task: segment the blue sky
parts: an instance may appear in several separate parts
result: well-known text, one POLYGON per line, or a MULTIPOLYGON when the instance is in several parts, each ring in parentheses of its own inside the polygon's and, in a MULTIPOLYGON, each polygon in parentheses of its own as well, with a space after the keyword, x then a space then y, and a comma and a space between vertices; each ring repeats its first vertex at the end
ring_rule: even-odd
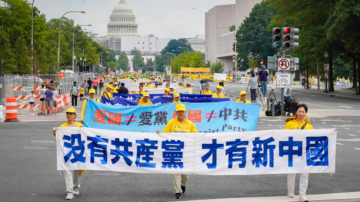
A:
MULTIPOLYGON (((187 38, 205 34, 205 12, 217 5, 234 4, 236 0, 125 0, 133 9, 136 16, 136 20, 139 25, 139 32, 142 36, 150 34, 154 34, 159 37, 164 38, 187 38)), ((65 12, 75 10, 85 10, 87 14, 73 13, 67 14, 66 17, 74 19, 76 24, 92 24, 92 27, 83 27, 102 36, 106 35, 107 27, 106 27, 113 9, 121 0, 35 0, 35 6, 39 8, 41 12, 45 14, 48 19, 61 17, 65 12)))

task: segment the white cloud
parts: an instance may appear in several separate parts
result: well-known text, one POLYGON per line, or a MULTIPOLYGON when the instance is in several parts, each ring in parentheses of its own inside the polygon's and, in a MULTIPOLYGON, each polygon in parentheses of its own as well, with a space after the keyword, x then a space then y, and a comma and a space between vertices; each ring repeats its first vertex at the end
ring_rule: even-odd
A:
MULTIPOLYGON (((183 38, 192 37, 205 34, 205 12, 217 5, 234 4, 236 0, 125 0, 132 8, 137 19, 136 20, 139 25, 139 34, 142 35, 154 34, 162 38, 183 38)), ((86 29, 102 36, 107 34, 107 24, 113 9, 121 0, 35 0, 35 6, 39 8, 41 12, 45 14, 47 19, 58 18, 68 11, 78 11, 85 10, 87 14, 73 13, 66 14, 66 17, 73 19, 76 24, 92 24, 92 27, 86 27, 86 29)))

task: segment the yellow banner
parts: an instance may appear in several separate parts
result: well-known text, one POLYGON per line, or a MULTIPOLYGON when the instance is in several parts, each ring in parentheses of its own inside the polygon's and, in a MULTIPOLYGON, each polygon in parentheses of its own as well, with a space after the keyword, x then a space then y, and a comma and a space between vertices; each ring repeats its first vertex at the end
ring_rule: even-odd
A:
POLYGON ((210 73, 210 68, 195 68, 181 67, 181 72, 197 72, 210 73))

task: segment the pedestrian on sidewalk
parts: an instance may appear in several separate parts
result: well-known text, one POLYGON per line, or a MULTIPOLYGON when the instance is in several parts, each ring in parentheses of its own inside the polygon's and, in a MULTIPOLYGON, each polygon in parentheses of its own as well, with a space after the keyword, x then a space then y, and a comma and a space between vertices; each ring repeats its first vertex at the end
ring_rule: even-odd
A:
MULTIPOLYGON (((286 119, 285 122, 287 123, 284 129, 302 130, 307 129, 305 130, 314 129, 312 125, 310 125, 310 118, 307 116, 308 108, 305 104, 300 104, 296 107, 295 111, 295 115, 292 117, 286 119)), ((300 175, 299 188, 299 201, 308 201, 307 196, 306 198, 306 193, 308 185, 308 180, 309 174, 307 173, 301 173, 300 175)), ((287 179, 288 195, 286 195, 290 198, 294 198, 294 194, 295 182, 296 173, 291 173, 293 174, 288 174, 287 179)))
POLYGON ((29 116, 30 115, 34 115, 34 107, 36 99, 36 95, 34 94, 34 90, 32 90, 30 95, 29 98, 30 112, 29 116))
MULTIPOLYGON (((198 131, 194 123, 187 119, 186 116, 186 106, 183 104, 177 104, 176 107, 175 112, 177 117, 169 121, 166 125, 162 132, 165 133, 179 133, 177 134, 186 133, 198 133, 198 131)), ((176 192, 175 197, 175 199, 181 199, 183 193, 184 194, 186 190, 186 184, 189 178, 189 174, 173 174, 173 184, 176 192)), ((160 131, 158 129, 157 134, 160 134, 160 131)), ((167 165, 170 166, 171 168, 171 165, 167 165)))
POLYGON ((79 87, 77 86, 77 82, 74 81, 74 84, 71 89, 70 93, 72 97, 72 107, 76 108, 77 106, 77 101, 79 94, 79 87))
POLYGON ((40 102, 39 115, 43 115, 47 114, 45 112, 45 91, 46 93, 45 85, 42 85, 42 87, 39 91, 40 97, 40 102))
POLYGON ((54 102, 53 104, 54 108, 53 115, 56 115, 57 113, 57 98, 59 93, 55 85, 53 86, 52 87, 54 102))
POLYGON ((252 73, 251 75, 251 79, 250 77, 249 81, 251 96, 251 101, 252 103, 256 103, 256 90, 258 86, 257 81, 257 79, 254 73, 252 73))
POLYGON ((89 85, 86 80, 84 80, 83 87, 85 91, 84 94, 84 99, 88 94, 89 96, 89 85))
MULTIPOLYGON (((100 78, 99 87, 99 92, 102 92, 102 90, 104 87, 103 79, 102 81, 100 78)), ((97 90, 96 93, 97 95, 97 90)))
POLYGON ((261 89, 263 96, 266 97, 267 93, 267 83, 269 78, 269 74, 267 70, 263 67, 258 73, 260 81, 261 89))
POLYGON ((53 104, 54 101, 53 92, 50 88, 50 87, 49 85, 46 89, 45 94, 44 92, 45 96, 45 104, 47 111, 47 115, 48 115, 52 116, 53 104))
POLYGON ((88 81, 87 80, 88 85, 88 89, 89 91, 92 87, 92 81, 90 77, 88 81))
MULTIPOLYGON (((84 170, 65 170, 67 171, 63 171, 65 177, 66 191, 67 195, 65 199, 70 200, 74 198, 74 195, 79 195, 80 183, 81 175, 86 171, 84 170)), ((73 107, 69 107, 71 108, 67 109, 66 114, 67 122, 61 125, 60 127, 66 127, 64 128, 71 127, 83 127, 83 125, 75 120, 77 111, 73 107)), ((55 127, 53 129, 53 133, 54 139, 56 142, 56 134, 57 128, 55 127)))
POLYGON ((96 92, 97 90, 99 81, 98 78, 95 78, 92 82, 93 90, 94 88, 96 92))

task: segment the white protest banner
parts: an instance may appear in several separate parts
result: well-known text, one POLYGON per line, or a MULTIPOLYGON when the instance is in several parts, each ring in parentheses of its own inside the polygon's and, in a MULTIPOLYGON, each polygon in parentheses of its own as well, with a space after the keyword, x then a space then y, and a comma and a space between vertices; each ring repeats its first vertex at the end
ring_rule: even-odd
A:
MULTIPOLYGON (((148 92, 150 94, 164 94, 165 88, 152 89, 148 88, 146 88, 142 89, 146 92, 148 92)), ((179 89, 174 89, 175 94, 176 93, 185 94, 192 94, 192 92, 191 88, 177 88, 179 89)), ((139 88, 128 88, 128 89, 131 95, 132 94, 137 94, 135 93, 139 91, 139 88)))
POLYGON ((162 134, 115 131, 86 128, 59 128, 57 132, 57 170, 91 170, 142 173, 173 174, 227 175, 249 175, 272 174, 303 173, 335 173, 336 144, 337 132, 333 129, 309 130, 273 130, 249 132, 214 133, 208 134, 192 133, 160 133, 162 134))
POLYGON ((226 80, 227 75, 225 74, 218 73, 214 73, 214 80, 226 80))

